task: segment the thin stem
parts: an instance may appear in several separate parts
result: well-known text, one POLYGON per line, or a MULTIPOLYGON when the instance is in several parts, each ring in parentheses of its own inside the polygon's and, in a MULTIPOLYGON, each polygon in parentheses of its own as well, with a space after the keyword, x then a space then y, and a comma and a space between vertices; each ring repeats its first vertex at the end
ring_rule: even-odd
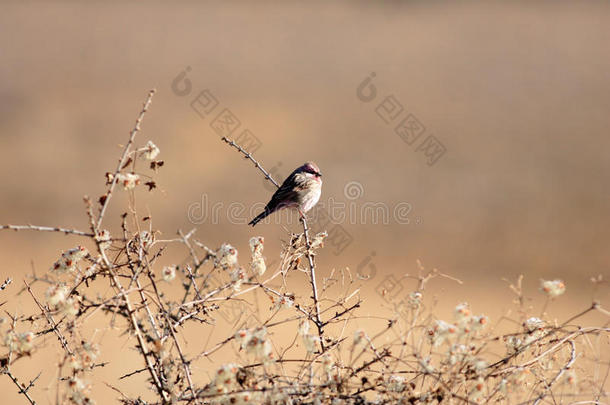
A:
POLYGON ((32 383, 26 388, 21 385, 18 381, 16 377, 7 369, 7 370, 3 372, 9 376, 9 377, 13 382, 19 389, 19 393, 24 395, 30 403, 32 405, 36 405, 36 403, 30 396, 28 392, 29 388, 33 385, 32 383))
POLYGON ((39 308, 50 326, 57 336, 62 346, 67 353, 71 356, 75 353, 70 349, 67 340, 63 335, 59 329, 57 324, 53 318, 53 317, 48 311, 40 302, 36 297, 33 292, 29 284, 24 279, 24 283, 28 291, 39 308))
POLYGON ((255 167, 261 171, 267 180, 274 184, 278 188, 281 186, 276 182, 271 176, 268 171, 266 171, 252 155, 252 154, 243 149, 243 148, 232 140, 231 140, 226 137, 222 137, 222 141, 235 148, 244 155, 244 158, 248 159, 254 163, 255 167))
POLYGON ((105 212, 111 198, 114 189, 117 183, 117 176, 125 164, 129 154, 129 150, 134 140, 137 133, 139 132, 143 118, 151 103, 156 90, 152 89, 149 93, 139 114, 136 120, 135 125, 130 134, 130 136, 113 176, 111 184, 108 190, 104 196, 105 196, 98 218, 96 225, 97 228, 100 229, 105 212))
POLYGON ((325 350, 323 339, 323 329, 324 325, 320 318, 320 312, 316 279, 314 259, 311 253, 311 245, 309 237, 309 232, 307 222, 305 216, 301 212, 301 219, 303 226, 306 245, 306 258, 307 256, 310 272, 310 280, 312 287, 313 298, 315 309, 315 323, 318 330, 318 334, 320 339, 320 345, 323 354, 325 350))
POLYGON ((561 377, 565 372, 571 368, 576 359, 576 348, 574 342, 571 340, 566 341, 571 345, 571 351, 570 358, 566 364, 560 370, 555 376, 546 386, 544 390, 536 399, 532 405, 536 405, 545 398, 548 393, 552 388, 552 387, 561 377))
MULTIPOLYGON (((306 244, 306 250, 305 254, 308 260, 310 275, 310 281, 312 286, 313 298, 315 310, 314 317, 320 340, 320 345, 323 353, 325 350, 323 339, 323 327, 324 325, 320 318, 320 313, 314 261, 311 252, 311 245, 309 237, 307 222, 303 213, 299 211, 303 227, 306 244)), ((221 140, 238 150, 247 159, 254 163, 255 167, 262 172, 266 179, 279 188, 280 186, 278 182, 274 180, 267 170, 265 170, 262 166, 253 156, 234 141, 226 137, 223 136, 221 140)))
MULTIPOLYGON (((131 325, 138 341, 138 348, 143 357, 149 372, 159 395, 167 402, 170 398, 168 394, 165 390, 161 381, 155 370, 154 365, 150 358, 151 353, 147 349, 147 345, 143 336, 136 317, 136 311, 133 307, 129 298, 128 293, 121 284, 112 264, 107 257, 105 250, 101 244, 99 238, 95 238, 96 246, 105 266, 109 273, 114 287, 119 292, 119 296, 123 297, 131 325)), ((85 202, 87 206, 87 213, 89 217, 91 230, 96 236, 100 233, 95 221, 92 211, 92 204, 90 199, 85 198, 85 202)))
POLYGON ((89 237, 93 237, 93 234, 73 229, 62 228, 58 227, 38 226, 29 224, 27 225, 12 225, 0 225, 0 230, 8 229, 17 231, 24 230, 33 230, 47 232, 57 232, 67 234, 71 234, 81 236, 89 237))

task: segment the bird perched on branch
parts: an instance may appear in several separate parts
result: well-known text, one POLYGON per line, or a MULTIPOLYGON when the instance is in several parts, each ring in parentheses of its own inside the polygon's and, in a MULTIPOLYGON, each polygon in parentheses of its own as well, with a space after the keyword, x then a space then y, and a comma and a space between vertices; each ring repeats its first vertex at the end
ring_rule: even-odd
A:
POLYGON ((259 222, 272 213, 283 208, 290 208, 297 209, 301 215, 308 211, 316 205, 320 198, 322 182, 320 170, 316 164, 312 162, 307 162, 293 171, 284 181, 280 187, 275 192, 263 211, 248 224, 254 226, 259 222))

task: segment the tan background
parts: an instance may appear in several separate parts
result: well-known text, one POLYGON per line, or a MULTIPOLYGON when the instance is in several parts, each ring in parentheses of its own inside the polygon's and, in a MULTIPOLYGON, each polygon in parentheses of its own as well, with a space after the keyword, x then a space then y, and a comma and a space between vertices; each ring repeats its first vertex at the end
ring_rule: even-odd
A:
MULTIPOLYGON (((365 192, 355 203, 411 204, 410 225, 343 223, 353 242, 338 256, 328 249, 319 255, 320 273, 327 276, 332 268, 356 268, 372 253, 377 276, 363 284, 370 304, 362 313, 377 311, 379 299, 374 290, 386 276, 416 271, 415 259, 464 280, 463 287, 447 282, 437 284, 445 310, 466 299, 476 309, 497 317, 511 303, 503 279, 526 273, 527 288, 535 297, 539 278, 564 278, 569 290, 550 310, 561 319, 590 303, 592 292, 588 277, 608 273, 610 141, 608 137, 610 96, 610 8, 605 2, 453 2, 360 2, 306 3, 247 2, 166 4, 4 2, 0 7, 0 222, 87 228, 81 196, 97 197, 104 191, 104 172, 112 170, 149 87, 158 90, 138 140, 141 145, 150 138, 159 146, 166 165, 155 177, 160 189, 139 196, 140 212, 151 211, 155 227, 171 238, 178 229, 192 229, 186 211, 205 194, 210 203, 250 205, 267 201, 270 195, 259 174, 223 144, 209 125, 213 117, 200 118, 188 104, 201 89, 211 89, 223 108, 228 107, 262 144, 256 155, 269 169, 281 163, 279 180, 307 159, 317 161, 324 175, 323 198, 347 202, 343 189, 349 181, 360 182, 365 192), (447 152, 432 168, 421 153, 404 143, 374 112, 377 102, 391 93, 445 145, 447 152), (372 71, 379 94, 375 103, 363 104, 356 96, 356 87, 372 71), (171 91, 171 82, 189 65, 192 94, 181 98, 171 91)), ((78 239, 59 235, 0 232, 0 277, 13 276, 16 286, 1 295, 12 297, 32 264, 41 272, 78 239)), ((260 225, 254 229, 227 221, 225 208, 219 222, 198 225, 198 236, 213 248, 228 240, 247 258, 247 240, 254 235, 266 236, 266 257, 275 258, 286 229, 298 231, 298 225, 260 225)), ((107 223, 115 224, 126 197, 119 194, 107 223)), ((596 294, 609 305, 607 288, 596 294)), ((27 303, 29 297, 21 296, 11 309, 27 303)), ((181 251, 166 257, 167 261, 180 261, 181 251)), ((102 385, 99 390, 113 399, 116 395, 102 385)))

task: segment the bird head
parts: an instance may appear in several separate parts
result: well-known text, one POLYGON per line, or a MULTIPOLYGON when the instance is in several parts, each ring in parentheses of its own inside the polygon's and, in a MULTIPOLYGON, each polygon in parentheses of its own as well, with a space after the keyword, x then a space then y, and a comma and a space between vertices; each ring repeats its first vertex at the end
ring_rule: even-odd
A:
POLYGON ((301 166, 298 170, 303 173, 308 177, 319 179, 322 175, 319 168, 318 167, 314 162, 307 162, 301 166))

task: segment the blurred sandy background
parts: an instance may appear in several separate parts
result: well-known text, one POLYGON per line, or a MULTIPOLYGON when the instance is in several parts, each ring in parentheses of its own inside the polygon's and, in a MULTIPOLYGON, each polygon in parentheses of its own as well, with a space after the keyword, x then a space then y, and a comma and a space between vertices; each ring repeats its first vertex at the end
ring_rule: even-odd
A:
MULTIPOLYGON (((242 123, 234 135, 247 128, 262 142, 255 155, 269 168, 277 168, 279 180, 307 159, 317 161, 324 175, 323 200, 363 203, 410 204, 409 224, 342 223, 352 242, 337 255, 330 247, 317 258, 323 276, 335 268, 364 268, 363 273, 377 272, 364 286, 370 305, 362 313, 375 312, 382 301, 375 291, 386 276, 416 271, 415 259, 464 280, 465 284, 437 283, 444 310, 468 299, 475 311, 497 316, 509 305, 510 294, 501 279, 526 274, 526 287, 535 297, 539 278, 564 278, 569 290, 549 311, 560 318, 588 305, 593 294, 588 277, 608 273, 610 140, 607 133, 610 126, 610 6, 603 2, 383 2, 252 2, 165 4, 3 2, 0 7, 0 223, 54 225, 87 229, 82 200, 84 194, 97 198, 104 190, 104 172, 112 170, 149 88, 158 90, 137 141, 141 145, 151 138, 160 148, 165 165, 155 177, 159 188, 139 198, 141 212, 151 211, 155 227, 167 237, 196 226, 198 237, 214 248, 229 240, 246 256, 249 237, 262 234, 267 239, 265 256, 275 258, 287 229, 298 231, 298 225, 260 225, 253 229, 227 220, 227 207, 235 201, 247 207, 266 202, 271 193, 256 171, 222 143, 209 124, 222 109, 229 108, 242 123), (422 152, 402 141, 392 128, 410 112, 426 127, 426 132, 442 142, 447 152, 431 167, 422 152), (218 223, 191 224, 187 209, 203 199, 223 206, 218 223), (386 124, 375 114, 376 105, 391 94, 405 107, 395 124, 386 124), (203 89, 209 89, 220 103, 211 115, 201 118, 189 104, 203 89), (373 71, 378 98, 366 104, 356 96, 357 86, 373 71), (190 93, 181 97, 172 90, 172 81, 189 66, 190 93), (361 198, 349 201, 343 190, 350 181, 363 185, 361 198)), ((13 276, 17 285, 33 264, 41 272, 78 239, 62 235, 0 232, 0 277, 13 276)), ((115 224, 126 199, 118 194, 107 224, 115 224)), ((607 288, 596 295, 609 305, 607 288)), ((179 261, 180 251, 166 260, 179 261)))

